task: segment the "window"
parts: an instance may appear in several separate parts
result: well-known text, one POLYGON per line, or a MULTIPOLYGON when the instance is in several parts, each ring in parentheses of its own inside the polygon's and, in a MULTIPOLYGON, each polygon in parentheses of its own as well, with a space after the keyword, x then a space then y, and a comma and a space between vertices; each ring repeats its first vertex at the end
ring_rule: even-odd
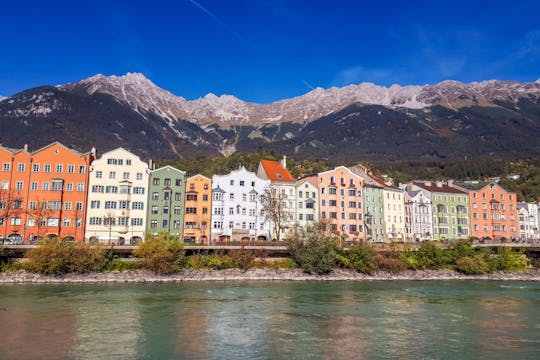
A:
POLYGON ((101 225, 102 223, 102 218, 98 217, 90 217, 89 222, 90 225, 101 225))
POLYGON ((82 165, 80 165, 79 168, 79 172, 80 174, 84 174, 86 170, 86 166, 82 165))
POLYGON ((40 166, 40 165, 36 163, 37 164, 33 164, 32 167, 32 171, 35 172, 39 172, 40 166))
POLYGON ((116 172, 114 171, 110 171, 109 174, 109 179, 115 179, 116 177, 116 172))
POLYGON ((166 178, 165 180, 164 178, 164 184, 162 184, 166 187, 170 187, 171 185, 171 180, 170 178, 166 178))
POLYGON ((90 208, 93 209, 99 209, 100 207, 100 201, 98 200, 94 200, 90 202, 90 208))
POLYGON ((77 183, 77 192, 84 192, 84 187, 85 189, 84 183, 77 183))
POLYGON ((61 202, 59 201, 49 201, 48 204, 48 209, 53 210, 60 210, 61 208, 61 202))
POLYGON ((230 197, 229 195, 230 200, 234 200, 234 193, 230 193, 230 197))
POLYGON ((130 166, 132 163, 131 159, 126 159, 126 165, 130 166))
POLYGON ((71 223, 71 219, 67 218, 66 217, 63 221, 64 224, 62 225, 65 227, 70 227, 71 223))
POLYGON ((116 209, 117 204, 116 201, 105 201, 105 209, 116 209))
POLYGON ((334 195, 337 193, 336 190, 336 188, 330 187, 329 190, 329 194, 334 195))
POLYGON ((63 165, 61 164, 57 164, 56 167, 56 173, 62 173, 63 171, 63 165))
POLYGON ((180 215, 181 213, 181 207, 179 206, 175 206, 174 209, 174 214, 176 215, 180 215))
POLYGON ((130 177, 130 173, 128 172, 123 172, 123 180, 129 180, 130 177))
POLYGON ((245 181, 241 181, 239 182, 240 186, 245 186, 245 181))
POLYGON ((66 191, 73 191, 73 183, 67 183, 66 186, 66 191))
POLYGON ((230 185, 233 186, 234 184, 234 180, 230 180, 230 185))
POLYGON ((145 191, 144 187, 134 187, 133 190, 133 194, 138 194, 142 195, 146 192, 145 191))
POLYGON ((150 228, 151 227, 153 229, 157 228, 157 220, 151 220, 150 228))
POLYGON ((10 170, 10 163, 3 163, 3 171, 5 172, 9 172, 10 170))
POLYGON ((118 187, 116 186, 106 186, 105 189, 105 193, 118 193, 118 187))
POLYGON ((21 181, 17 181, 16 184, 16 190, 23 190, 23 182, 21 181))
POLYGON ((119 208, 122 209, 129 209, 130 201, 122 200, 120 201, 119 202, 119 208))
POLYGON ((197 223, 194 221, 189 221, 185 222, 185 227, 189 229, 193 229, 197 228, 197 223))
POLYGON ((182 179, 176 179, 175 181, 175 185, 178 187, 182 185, 182 179))
POLYGON ((76 211, 82 211, 83 205, 83 203, 81 202, 77 202, 76 205, 76 211))
POLYGON ((131 192, 131 186, 125 185, 120 185, 119 190, 120 190, 120 194, 130 194, 131 192))
POLYGON ((186 196, 186 200, 189 201, 197 201, 197 195, 195 194, 189 194, 186 196))
POLYGON ((68 202, 70 201, 64 203, 64 208, 66 211, 70 211, 72 208, 72 202, 68 202))
POLYGON ((44 172, 46 173, 50 173, 51 171, 51 165, 49 164, 44 164, 44 172))
POLYGON ((73 174, 75 171, 75 165, 71 164, 69 164, 67 168, 67 172, 71 174, 73 174))
POLYGON ((23 163, 18 163, 17 170, 19 172, 24 172, 25 170, 25 164, 23 163))
POLYGON ((92 188, 92 192, 97 193, 103 193, 104 191, 104 187, 101 185, 93 185, 92 188))
POLYGON ((159 193, 157 192, 153 192, 152 195, 152 200, 159 200, 159 193))
POLYGON ((132 201, 132 209, 135 210, 144 210, 144 202, 138 202, 134 201, 133 203, 132 201))
POLYGON ((143 176, 143 174, 141 173, 137 173, 136 175, 136 179, 138 180, 142 180, 143 176))
POLYGON ((101 171, 96 171, 95 177, 101 179, 103 174, 103 172, 101 171))
POLYGON ((195 207, 186 207, 186 214, 197 214, 197 208, 195 207))
POLYGON ((29 210, 36 210, 37 206, 37 202, 35 201, 30 201, 28 206, 29 210))
POLYGON ((142 226, 143 222, 143 219, 141 218, 132 218, 131 221, 131 225, 134 226, 142 226))
POLYGON ((35 182, 35 181, 31 183, 31 190, 36 191, 38 190, 38 182, 35 182))
POLYGON ((152 184, 155 186, 159 186, 160 182, 160 179, 159 178, 155 178, 152 180, 152 184))
POLYGON ((61 191, 63 186, 63 181, 53 181, 52 184, 52 190, 55 191, 61 191))
POLYGON ((118 225, 121 226, 128 226, 129 220, 129 218, 127 217, 118 217, 118 225))

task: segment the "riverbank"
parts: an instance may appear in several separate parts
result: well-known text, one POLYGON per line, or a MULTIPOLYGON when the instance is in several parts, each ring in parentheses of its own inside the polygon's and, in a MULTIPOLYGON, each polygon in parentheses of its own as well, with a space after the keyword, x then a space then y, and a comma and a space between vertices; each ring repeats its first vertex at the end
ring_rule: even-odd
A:
POLYGON ((153 283, 176 282, 209 281, 370 281, 403 280, 423 281, 436 280, 483 280, 506 281, 540 281, 540 270, 536 269, 512 272, 500 272, 478 275, 466 275, 450 270, 405 271, 397 274, 379 272, 369 275, 342 269, 337 269, 326 275, 318 275, 306 274, 300 269, 290 270, 252 269, 244 272, 237 269, 229 269, 225 270, 184 270, 171 275, 156 275, 146 270, 124 271, 117 271, 83 274, 68 274, 56 276, 45 275, 21 271, 17 271, 0 273, 0 284, 84 284, 107 283, 153 283))

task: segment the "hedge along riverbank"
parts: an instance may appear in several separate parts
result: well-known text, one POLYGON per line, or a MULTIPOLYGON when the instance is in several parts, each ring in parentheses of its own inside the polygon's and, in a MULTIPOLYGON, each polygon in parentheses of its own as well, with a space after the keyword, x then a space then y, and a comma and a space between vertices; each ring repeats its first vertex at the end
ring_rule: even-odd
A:
POLYGON ((381 272, 397 274, 410 270, 449 270, 468 275, 475 275, 509 271, 523 271, 533 266, 538 267, 539 262, 527 259, 522 251, 504 247, 493 250, 486 248, 473 248, 468 242, 460 242, 445 250, 431 242, 423 243, 417 251, 410 249, 403 251, 394 246, 386 246, 383 250, 372 245, 356 244, 346 251, 340 247, 338 239, 327 236, 317 227, 303 229, 296 229, 287 241, 291 258, 272 260, 266 258, 263 253, 258 253, 243 249, 232 250, 225 254, 200 254, 185 256, 183 244, 173 237, 166 235, 147 239, 135 253, 137 259, 130 261, 115 258, 112 253, 100 247, 81 243, 67 243, 54 239, 43 240, 40 247, 33 249, 26 254, 26 261, 15 263, 4 263, 0 266, 3 271, 20 270, 48 275, 58 275, 71 273, 82 274, 111 271, 121 271, 145 269, 159 275, 176 273, 184 269, 204 270, 209 269, 214 270, 237 269, 244 271, 254 268, 263 269, 300 269, 309 274, 327 274, 340 268, 366 274, 381 272))

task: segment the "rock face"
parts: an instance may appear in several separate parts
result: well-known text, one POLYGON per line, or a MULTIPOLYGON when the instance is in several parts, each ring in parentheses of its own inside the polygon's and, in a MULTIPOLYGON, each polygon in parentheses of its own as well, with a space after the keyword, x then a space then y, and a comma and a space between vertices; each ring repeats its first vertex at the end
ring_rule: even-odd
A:
POLYGON ((86 151, 93 146, 104 152, 121 145, 144 157, 164 158, 191 157, 203 154, 213 156, 228 155, 237 151, 251 151, 261 148, 268 148, 283 154, 339 160, 359 160, 427 157, 432 158, 491 156, 527 157, 540 155, 540 144, 536 140, 540 135, 540 81, 524 83, 494 80, 468 84, 452 81, 444 81, 436 85, 383 87, 368 83, 328 89, 318 88, 304 95, 267 104, 248 103, 230 95, 217 96, 212 93, 190 102, 157 86, 142 74, 130 73, 123 76, 96 76, 63 86, 44 86, 28 90, 0 100, 0 144, 11 147, 21 147, 26 144, 35 149, 56 139, 76 149, 86 151))

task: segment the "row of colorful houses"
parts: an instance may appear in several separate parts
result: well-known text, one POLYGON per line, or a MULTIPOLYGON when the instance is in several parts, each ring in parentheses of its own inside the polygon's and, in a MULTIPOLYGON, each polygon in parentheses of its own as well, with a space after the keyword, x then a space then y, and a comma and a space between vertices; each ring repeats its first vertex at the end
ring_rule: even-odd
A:
POLYGON ((107 152, 98 157, 94 148, 87 153, 80 153, 56 142, 37 150, 0 148, 0 237, 8 237, 19 242, 29 242, 47 236, 57 236, 63 239, 110 242, 134 242, 166 231, 189 242, 266 241, 283 239, 293 227, 319 223, 330 233, 350 242, 361 241, 379 242, 460 239, 475 237, 482 239, 538 239, 538 205, 533 203, 518 203, 515 195, 494 182, 472 181, 466 182, 414 181, 396 186, 389 180, 375 176, 362 164, 349 167, 342 166, 301 179, 294 179, 288 170, 285 156, 281 161, 262 160, 256 173, 240 168, 225 175, 214 175, 211 179, 200 174, 188 177, 185 172, 168 165, 156 169, 152 161, 144 162, 136 155, 122 148, 107 152))

